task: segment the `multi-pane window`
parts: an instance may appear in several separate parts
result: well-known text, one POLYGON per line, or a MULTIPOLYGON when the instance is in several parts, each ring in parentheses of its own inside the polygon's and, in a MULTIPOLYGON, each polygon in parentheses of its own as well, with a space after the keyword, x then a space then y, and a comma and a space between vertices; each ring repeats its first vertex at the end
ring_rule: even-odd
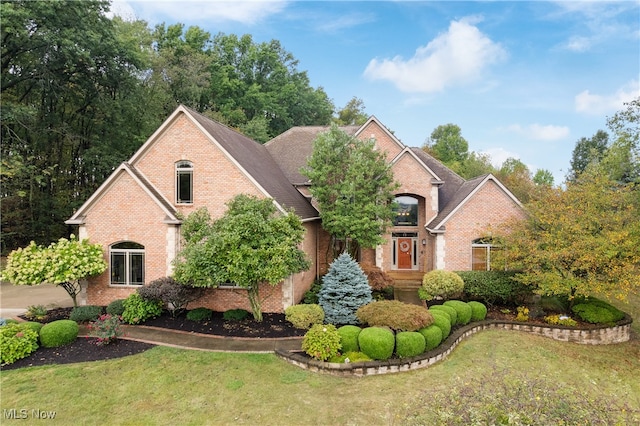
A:
POLYGON ((487 271, 492 269, 491 264, 491 255, 501 248, 493 244, 491 238, 481 238, 473 241, 472 244, 472 270, 476 270, 480 271, 483 270, 487 271))
POLYGON ((186 161, 181 161, 176 163, 176 200, 178 204, 193 204, 193 163, 186 161))
POLYGON ((395 210, 396 215, 393 221, 394 226, 418 226, 418 201, 416 198, 408 196, 399 196, 395 198, 396 207, 395 210))
POLYGON ((144 246, 133 242, 122 242, 110 246, 110 281, 111 285, 144 285, 145 259, 144 246))

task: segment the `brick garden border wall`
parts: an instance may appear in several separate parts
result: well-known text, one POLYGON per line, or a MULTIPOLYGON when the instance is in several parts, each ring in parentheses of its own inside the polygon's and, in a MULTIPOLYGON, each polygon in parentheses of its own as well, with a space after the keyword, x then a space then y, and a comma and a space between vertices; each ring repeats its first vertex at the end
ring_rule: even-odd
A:
POLYGON ((435 349, 415 357, 400 359, 392 359, 385 361, 373 361, 353 363, 331 363, 314 360, 299 352, 276 350, 276 355, 285 360, 306 370, 340 376, 366 376, 401 372, 414 370, 430 366, 446 358, 455 348, 459 343, 476 333, 485 330, 512 330, 525 332, 561 341, 592 345, 600 345, 621 343, 629 340, 632 320, 627 314, 624 319, 609 327, 605 326, 596 328, 582 329, 552 325, 548 326, 536 325, 519 322, 488 320, 473 323, 462 327, 456 330, 439 346, 435 349))

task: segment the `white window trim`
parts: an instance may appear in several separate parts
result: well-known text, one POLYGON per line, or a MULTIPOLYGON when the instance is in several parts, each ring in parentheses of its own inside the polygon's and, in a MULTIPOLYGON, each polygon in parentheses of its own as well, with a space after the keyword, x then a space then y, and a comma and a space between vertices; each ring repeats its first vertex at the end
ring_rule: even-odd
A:
POLYGON ((194 202, 193 179, 194 175, 194 167, 192 162, 187 160, 182 160, 175 163, 175 196, 176 204, 181 205, 192 205, 194 202), (180 191, 180 175, 188 173, 191 177, 190 182, 191 186, 190 190, 191 194, 191 201, 184 201, 179 199, 180 191))
POLYGON ((109 286, 121 288, 124 287, 131 287, 138 288, 144 285, 144 281, 146 274, 146 268, 145 249, 130 249, 110 248, 109 255, 109 286), (117 283, 113 283, 111 274, 113 263, 113 254, 124 254, 125 258, 125 284, 117 283), (132 284, 130 280, 131 254, 142 254, 143 260, 143 266, 142 270, 143 276, 143 282, 139 284, 132 284))

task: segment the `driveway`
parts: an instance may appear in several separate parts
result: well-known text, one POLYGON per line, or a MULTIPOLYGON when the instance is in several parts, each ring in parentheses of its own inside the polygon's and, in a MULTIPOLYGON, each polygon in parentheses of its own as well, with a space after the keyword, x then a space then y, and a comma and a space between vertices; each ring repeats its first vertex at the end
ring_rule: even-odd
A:
POLYGON ((63 288, 48 284, 44 284, 36 286, 17 286, 3 281, 0 285, 0 318, 10 318, 25 312, 27 307, 33 305, 43 305, 49 308, 58 307, 69 307, 73 306, 72 299, 63 288))

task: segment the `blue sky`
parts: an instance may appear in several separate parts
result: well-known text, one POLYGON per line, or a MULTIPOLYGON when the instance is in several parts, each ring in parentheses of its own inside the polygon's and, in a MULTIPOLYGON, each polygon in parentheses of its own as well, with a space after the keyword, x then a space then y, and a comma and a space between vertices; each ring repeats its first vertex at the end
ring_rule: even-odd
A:
POLYGON ((606 127, 606 119, 623 108, 623 103, 640 96, 640 1, 580 1, 498 1, 472 2, 450 1, 264 1, 232 2, 210 1, 116 1, 111 8, 120 16, 145 20, 152 26, 158 23, 196 25, 212 33, 251 34, 256 43, 276 39, 299 61, 298 70, 307 72, 313 87, 323 87, 338 109, 354 97, 362 98, 368 115, 374 115, 408 146, 421 146, 438 125, 452 123, 459 125, 471 151, 488 153, 497 166, 508 157, 520 158, 533 171, 542 168, 552 171, 557 184, 564 182, 576 141, 606 127))

